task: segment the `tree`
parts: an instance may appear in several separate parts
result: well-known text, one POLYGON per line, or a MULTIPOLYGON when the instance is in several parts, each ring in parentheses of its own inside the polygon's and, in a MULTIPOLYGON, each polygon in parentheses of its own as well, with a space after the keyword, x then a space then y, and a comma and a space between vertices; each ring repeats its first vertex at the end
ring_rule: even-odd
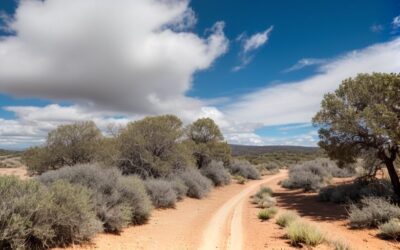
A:
POLYGON ((24 156, 24 160, 31 172, 37 173, 41 173, 51 169, 56 169, 65 166, 72 166, 81 163, 87 163, 95 160, 97 151, 103 138, 101 132, 92 121, 86 121, 65 125, 59 126, 48 134, 47 140, 45 145, 41 147, 34 147, 27 150, 24 156))
POLYGON ((156 177, 165 176, 175 169, 184 167, 191 162, 190 153, 182 142, 184 133, 181 120, 175 116, 171 115, 162 115, 164 116, 147 117, 141 120, 129 123, 127 127, 123 128, 117 138, 118 148, 120 155, 120 160, 119 165, 123 172, 127 174, 133 173, 138 174, 144 177, 156 177))
POLYGON ((196 160, 196 163, 199 168, 209 164, 211 160, 222 161, 226 165, 230 162, 231 150, 228 144, 223 141, 223 136, 217 124, 210 118, 202 118, 197 120, 190 125, 187 130, 187 135, 189 139, 193 142, 192 145, 193 154, 196 160))
POLYGON ((320 127, 319 132, 320 141, 319 144, 328 154, 331 158, 339 160, 343 162, 353 162, 362 154, 366 152, 376 152, 376 156, 387 168, 395 194, 400 197, 400 186, 399 177, 396 169, 395 162, 400 153, 399 149, 400 139, 400 74, 372 73, 374 74, 359 74, 357 77, 344 80, 336 91, 325 95, 321 105, 321 109, 312 120, 315 125, 320 127))

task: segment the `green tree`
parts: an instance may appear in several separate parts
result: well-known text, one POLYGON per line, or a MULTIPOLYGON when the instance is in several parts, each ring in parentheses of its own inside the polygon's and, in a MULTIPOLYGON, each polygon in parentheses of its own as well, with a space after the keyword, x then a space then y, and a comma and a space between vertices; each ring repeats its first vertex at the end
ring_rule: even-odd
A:
POLYGON ((357 77, 344 80, 337 90, 333 93, 326 94, 321 105, 321 110, 317 113, 313 119, 313 123, 319 127, 320 147, 326 150, 329 156, 334 159, 344 162, 353 162, 362 154, 366 152, 375 152, 377 157, 387 168, 395 192, 400 198, 400 184, 398 175, 395 164, 396 159, 399 155, 400 133, 400 74, 372 73, 374 74, 359 74, 357 77))
POLYGON ((224 138, 217 124, 210 118, 200 118, 194 122, 188 127, 187 132, 187 137, 193 142, 192 145, 193 154, 196 160, 196 165, 200 168, 208 164, 213 160, 219 161, 223 161, 225 165, 229 163, 231 156, 231 151, 230 147, 227 143, 223 141, 224 138))
POLYGON ((51 169, 56 169, 65 166, 71 166, 80 163, 87 163, 95 160, 97 151, 103 139, 101 132, 92 121, 85 121, 71 124, 58 126, 55 130, 49 132, 45 146, 31 148, 27 150, 23 157, 24 161, 27 165, 29 170, 34 173, 41 173, 51 169))
POLYGON ((167 175, 175 169, 185 167, 190 163, 190 153, 182 142, 184 133, 181 120, 175 116, 171 115, 162 115, 164 116, 147 117, 141 120, 129 123, 125 128, 123 128, 117 138, 118 148, 120 154, 119 165, 124 173, 131 173, 138 174, 145 177, 158 177, 167 175))

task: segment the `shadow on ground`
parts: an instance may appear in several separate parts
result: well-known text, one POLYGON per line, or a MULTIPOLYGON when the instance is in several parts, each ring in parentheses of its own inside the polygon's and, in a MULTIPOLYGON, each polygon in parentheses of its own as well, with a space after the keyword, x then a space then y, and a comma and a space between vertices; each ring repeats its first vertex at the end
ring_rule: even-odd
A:
POLYGON ((316 193, 306 193, 302 190, 277 190, 273 193, 276 198, 279 206, 284 209, 293 210, 297 211, 300 216, 304 216, 311 217, 311 219, 319 221, 341 220, 345 220, 347 218, 347 214, 346 210, 344 206, 329 202, 319 202, 316 193))

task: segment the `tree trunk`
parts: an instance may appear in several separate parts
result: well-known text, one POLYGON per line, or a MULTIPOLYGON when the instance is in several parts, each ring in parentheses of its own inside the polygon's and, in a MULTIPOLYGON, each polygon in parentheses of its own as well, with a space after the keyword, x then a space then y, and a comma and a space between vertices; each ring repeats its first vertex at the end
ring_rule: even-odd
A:
POLYGON ((400 198, 400 184, 399 177, 396 171, 394 164, 394 160, 390 159, 391 158, 386 158, 385 160, 385 164, 388 170, 388 171, 394 191, 398 198, 400 198))

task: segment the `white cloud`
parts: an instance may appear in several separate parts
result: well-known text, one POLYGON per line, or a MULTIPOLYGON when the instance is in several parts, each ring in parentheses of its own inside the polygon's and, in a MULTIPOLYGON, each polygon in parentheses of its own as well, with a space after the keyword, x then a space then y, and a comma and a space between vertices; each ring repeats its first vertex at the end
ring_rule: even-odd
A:
POLYGON ((27 0, 18 2, 18 7, 7 28, 16 35, 0 38, 0 91, 13 95, 35 97, 57 100, 68 100, 100 110, 118 111, 133 114, 156 114, 168 112, 174 113, 186 108, 182 113, 189 113, 200 110, 204 103, 193 98, 186 97, 185 93, 191 88, 193 74, 198 71, 209 68, 218 57, 227 51, 228 42, 223 32, 224 25, 221 21, 212 26, 209 36, 203 38, 186 30, 194 25, 196 20, 195 15, 188 5, 188 0, 170 0, 166 1, 150 0, 27 0))
POLYGON ((392 23, 393 29, 397 29, 400 28, 400 15, 395 17, 394 16, 392 23))
POLYGON ((236 40, 241 42, 242 44, 242 49, 240 53, 240 60, 241 60, 240 64, 234 67, 233 67, 232 71, 238 71, 244 68, 252 61, 253 57, 252 52, 258 49, 268 42, 271 33, 273 29, 273 26, 270 26, 269 28, 262 32, 254 34, 250 37, 248 38, 243 32, 242 34, 238 36, 236 40))
POLYGON ((375 33, 379 33, 384 30, 384 26, 379 24, 373 24, 372 26, 371 24, 370 30, 375 33))
POLYGON ((290 72, 302 69, 306 67, 316 65, 320 65, 327 62, 327 59, 311 58, 304 58, 300 60, 295 64, 287 69, 284 70, 284 72, 290 72))
POLYGON ((320 103, 325 93, 333 91, 337 88, 343 79, 355 76, 359 73, 386 72, 400 72, 400 38, 388 42, 374 45, 361 50, 350 52, 342 56, 333 59, 319 67, 318 73, 303 80, 293 82, 289 82, 263 88, 251 93, 241 96, 239 100, 231 104, 224 107, 222 111, 228 119, 228 121, 235 121, 236 123, 231 122, 236 128, 238 123, 245 127, 242 132, 239 130, 225 130, 226 137, 237 143, 241 142, 245 144, 258 141, 256 144, 268 142, 267 138, 263 138, 254 134, 255 129, 265 126, 272 125, 278 125, 298 123, 309 123, 314 115, 320 108, 320 103))

